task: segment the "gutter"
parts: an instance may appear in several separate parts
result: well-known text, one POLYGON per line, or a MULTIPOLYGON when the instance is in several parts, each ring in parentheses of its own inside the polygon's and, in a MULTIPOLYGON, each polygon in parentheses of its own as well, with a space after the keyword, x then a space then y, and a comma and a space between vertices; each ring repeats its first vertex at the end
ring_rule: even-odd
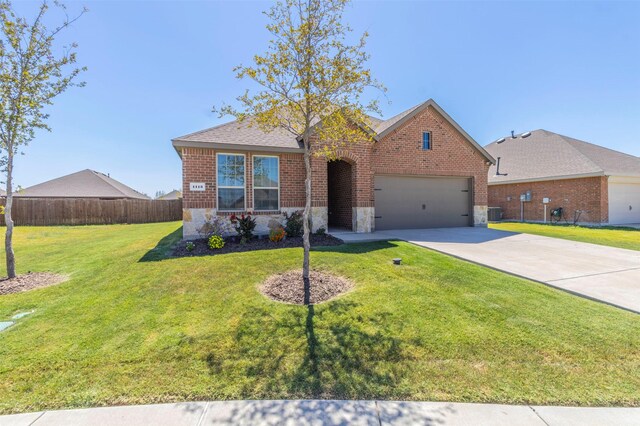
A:
POLYGON ((177 139, 172 139, 172 145, 178 154, 182 159, 181 148, 203 148, 221 150, 260 152, 296 153, 304 153, 303 148, 278 147, 262 145, 248 145, 224 143, 204 142, 184 141, 177 139))

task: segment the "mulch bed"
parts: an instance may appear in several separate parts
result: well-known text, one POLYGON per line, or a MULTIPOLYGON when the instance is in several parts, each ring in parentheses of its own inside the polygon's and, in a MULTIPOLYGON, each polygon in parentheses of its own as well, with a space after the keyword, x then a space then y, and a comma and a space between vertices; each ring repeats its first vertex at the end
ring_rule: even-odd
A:
MULTIPOLYGON (((213 255, 237 252, 242 252, 258 250, 265 250, 298 247, 303 247, 303 241, 302 237, 289 237, 277 243, 270 241, 267 237, 255 238, 250 241, 243 244, 235 237, 225 238, 225 244, 223 248, 212 250, 208 248, 206 239, 201 239, 193 240, 196 248, 192 251, 186 250, 186 242, 182 241, 173 249, 172 257, 187 257, 213 255)), ((343 241, 330 235, 315 235, 311 234, 310 239, 311 247, 324 246, 335 246, 343 244, 343 241)))
MULTIPOLYGON (((262 294, 271 299, 281 302, 301 305, 305 305, 305 295, 304 284, 302 278, 302 270, 294 270, 284 273, 271 276, 261 285, 259 289, 262 294)), ((310 271, 310 295, 309 304, 315 304, 327 301, 353 288, 353 284, 344 278, 321 272, 315 271, 310 271)))
POLYGON ((4 295, 21 292, 55 285, 67 280, 67 276, 46 272, 30 272, 11 279, 6 278, 0 278, 0 295, 4 295))

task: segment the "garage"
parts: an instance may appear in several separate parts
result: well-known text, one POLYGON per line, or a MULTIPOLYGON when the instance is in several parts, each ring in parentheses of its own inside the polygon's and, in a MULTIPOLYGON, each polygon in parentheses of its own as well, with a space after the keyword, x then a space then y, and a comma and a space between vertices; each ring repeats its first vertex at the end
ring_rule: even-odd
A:
POLYGON ((609 219, 609 223, 617 225, 640 223, 640 178, 626 177, 617 177, 611 176, 608 183, 609 219))
POLYGON ((375 230, 433 228, 470 226, 473 222, 471 210, 471 179, 459 177, 405 176, 376 175, 374 180, 375 214, 375 230))

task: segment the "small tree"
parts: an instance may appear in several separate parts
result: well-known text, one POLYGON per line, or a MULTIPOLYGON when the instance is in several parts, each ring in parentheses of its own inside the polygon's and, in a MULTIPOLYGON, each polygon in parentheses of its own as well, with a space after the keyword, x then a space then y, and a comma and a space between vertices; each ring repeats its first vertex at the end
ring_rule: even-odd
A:
MULTIPOLYGON (((12 216, 14 158, 24 146, 34 139, 36 130, 41 129, 51 131, 46 122, 48 115, 43 108, 53 104, 53 99, 72 85, 82 86, 85 84, 74 82, 79 73, 86 69, 73 67, 76 62, 76 43, 66 46, 61 46, 62 52, 58 54, 54 51, 54 44, 59 33, 70 25, 86 12, 86 8, 72 20, 65 12, 65 17, 60 25, 51 30, 44 25, 43 19, 49 8, 48 2, 42 1, 35 19, 31 22, 15 13, 9 0, 0 0, 0 97, 0 148, 2 155, 0 162, 6 175, 6 203, 4 212, 6 227, 5 245, 7 273, 9 278, 15 277, 15 260, 12 244, 13 223, 12 216)), ((56 2, 54 4, 64 10, 64 5, 56 2)))
POLYGON ((285 0, 275 4, 266 14, 270 21, 267 28, 273 36, 266 53, 255 56, 253 66, 239 66, 234 69, 240 79, 249 78, 261 87, 260 92, 250 95, 248 91, 237 99, 241 105, 241 110, 226 105, 220 109, 221 115, 231 114, 241 121, 247 119, 265 131, 284 129, 303 142, 306 175, 305 182, 306 197, 303 218, 304 231, 303 236, 304 253, 303 264, 303 277, 307 304, 310 289, 309 276, 309 263, 311 219, 311 154, 325 155, 329 160, 337 159, 337 148, 352 142, 372 140, 367 112, 379 112, 377 100, 365 104, 360 100, 367 88, 385 89, 371 75, 365 64, 370 56, 364 50, 368 33, 364 34, 355 45, 349 45, 346 39, 352 30, 342 22, 342 14, 349 0, 285 0))

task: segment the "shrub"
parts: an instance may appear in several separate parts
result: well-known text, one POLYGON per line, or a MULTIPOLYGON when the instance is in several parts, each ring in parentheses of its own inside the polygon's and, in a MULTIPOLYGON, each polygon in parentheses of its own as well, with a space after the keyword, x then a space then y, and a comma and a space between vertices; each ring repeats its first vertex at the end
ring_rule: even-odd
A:
POLYGON ((284 213, 286 223, 285 228, 286 235, 290 237, 300 237, 303 233, 303 213, 300 211, 295 211, 290 214, 284 213))
POLYGON ((217 235, 212 235, 208 240, 208 248, 212 250, 219 249, 223 248, 225 244, 224 240, 221 236, 217 235))
POLYGON ((326 235, 326 229, 325 227, 321 227, 316 230, 315 234, 319 236, 323 236, 326 235))
POLYGON ((277 243, 284 239, 285 236, 285 232, 284 228, 280 227, 279 228, 270 230, 269 239, 273 242, 277 243))
POLYGON ((218 216, 213 217, 213 218, 206 220, 202 226, 196 230, 201 238, 209 239, 211 236, 216 235, 221 236, 221 237, 229 231, 229 226, 225 218, 218 216))
POLYGON ((230 217, 230 220, 240 238, 241 243, 245 243, 249 241, 253 236, 253 232, 256 226, 256 220, 251 217, 251 215, 246 215, 246 217, 243 213, 239 219, 235 214, 230 217))
POLYGON ((192 242, 190 241, 185 244, 185 247, 188 252, 192 252, 195 248, 195 244, 192 242))

